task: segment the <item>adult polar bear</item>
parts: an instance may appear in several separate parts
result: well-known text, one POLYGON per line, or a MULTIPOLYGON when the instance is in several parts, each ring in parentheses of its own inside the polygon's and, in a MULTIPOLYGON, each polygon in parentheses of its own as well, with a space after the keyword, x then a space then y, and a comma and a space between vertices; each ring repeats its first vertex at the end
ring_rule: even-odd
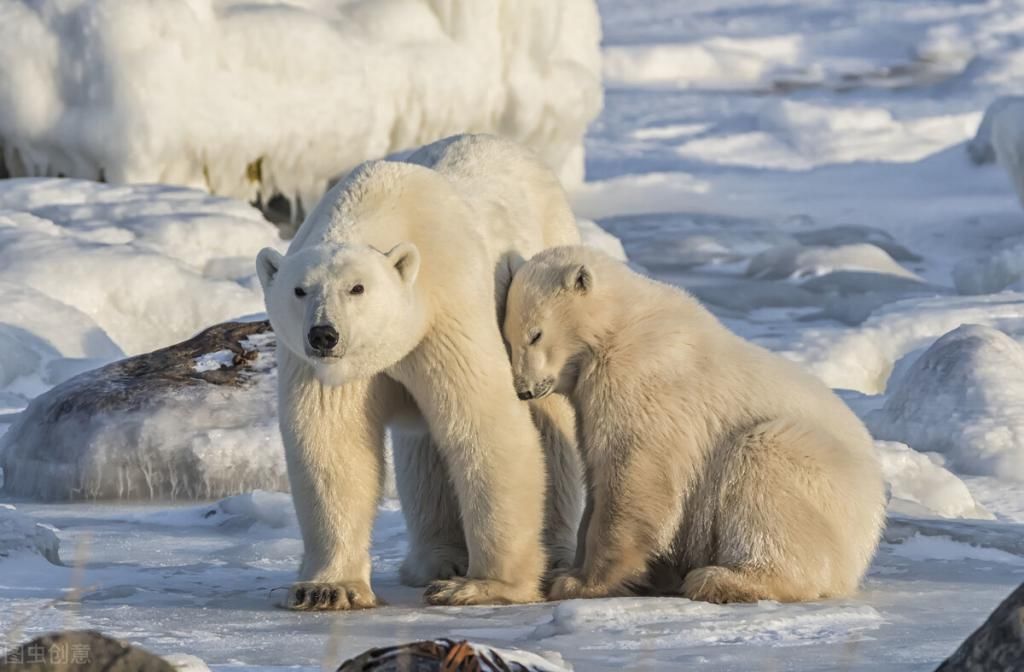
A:
POLYGON ((401 570, 403 581, 416 586, 432 582, 426 598, 436 604, 525 602, 539 599, 547 546, 553 564, 571 565, 579 504, 572 409, 565 401, 535 403, 528 409, 517 400, 500 328, 512 265, 544 248, 579 241, 576 223, 557 178, 525 149, 490 136, 464 134, 426 146, 402 162, 366 162, 328 192, 300 228, 285 257, 268 247, 259 253, 257 265, 271 322, 278 337, 279 413, 291 487, 305 548, 298 581, 289 591, 288 606, 298 609, 362 609, 377 604, 370 585, 370 536, 383 475, 385 426, 392 427, 397 481, 410 536, 410 552, 401 570))

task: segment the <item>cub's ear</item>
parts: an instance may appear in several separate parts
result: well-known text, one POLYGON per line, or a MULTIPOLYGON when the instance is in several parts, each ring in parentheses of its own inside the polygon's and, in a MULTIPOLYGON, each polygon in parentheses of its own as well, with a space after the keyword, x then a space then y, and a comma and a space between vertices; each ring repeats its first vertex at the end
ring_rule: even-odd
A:
POLYGON ((258 254, 256 262, 256 268, 258 276, 262 286, 265 291, 269 288, 283 260, 283 256, 278 251, 268 247, 261 250, 258 254))
POLYGON ((587 294, 593 289, 594 281, 594 277, 593 273, 588 266, 582 264, 575 265, 567 269, 563 278, 563 285, 566 290, 572 291, 581 294, 587 294))
POLYGON ((420 263, 420 255, 417 247, 412 242, 402 242, 391 249, 386 255, 404 282, 408 285, 412 285, 415 281, 418 274, 420 263))

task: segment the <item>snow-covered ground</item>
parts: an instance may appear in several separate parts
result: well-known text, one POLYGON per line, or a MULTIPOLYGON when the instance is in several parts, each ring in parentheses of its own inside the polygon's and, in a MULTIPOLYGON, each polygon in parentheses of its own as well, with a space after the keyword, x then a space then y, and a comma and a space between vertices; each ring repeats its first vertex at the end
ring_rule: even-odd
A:
MULTIPOLYGON (((0 631, 22 633, 72 626, 97 627, 163 653, 194 653, 217 669, 332 668, 345 656, 382 643, 447 636, 533 651, 583 670, 932 670, 1024 576, 1024 381, 1024 215, 1010 180, 997 164, 973 165, 965 148, 992 99, 1014 93, 1024 71, 1024 2, 1007 0, 867 0, 840 3, 829 0, 607 0, 600 3, 605 39, 605 109, 586 137, 587 182, 572 192, 577 211, 620 238, 632 263, 695 292, 736 331, 804 364, 840 392, 876 433, 890 492, 890 524, 862 592, 853 599, 802 605, 711 606, 678 599, 619 599, 489 608, 424 608, 418 591, 398 586, 397 572, 406 544, 400 512, 392 500, 383 502, 374 543, 375 587, 390 606, 353 614, 296 614, 272 608, 297 567, 301 546, 286 495, 260 492, 203 506, 14 503, 21 514, 57 529, 64 566, 50 565, 26 541, 0 560, 0 631), (59 599, 70 589, 83 597, 79 603, 59 599)), ((237 203, 213 221, 201 219, 210 200, 182 195, 180 209, 154 197, 163 217, 154 229, 82 215, 71 233, 60 222, 91 207, 83 185, 47 181, 34 197, 1 195, 0 228, 0 256, 32 281, 7 287, 7 265, 0 263, 0 397, 12 412, 40 391, 91 364, 165 344, 144 336, 161 323, 187 330, 259 309, 259 297, 241 261, 266 231, 237 203), (90 277, 110 267, 120 291, 90 289, 90 277), (149 314, 162 286, 177 303, 175 312, 149 314), (202 249, 217 249, 216 259, 201 259, 202 249), (133 270, 152 260, 153 274, 133 270)), ((0 534, 37 534, 24 518, 4 514, 0 534)))

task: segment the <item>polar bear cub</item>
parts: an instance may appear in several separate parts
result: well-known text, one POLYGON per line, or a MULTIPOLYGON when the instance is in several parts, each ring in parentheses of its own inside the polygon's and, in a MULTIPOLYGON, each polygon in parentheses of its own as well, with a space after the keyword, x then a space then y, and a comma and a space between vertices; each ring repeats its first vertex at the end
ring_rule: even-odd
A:
POLYGON ((514 380, 520 399, 538 399, 557 392, 568 395, 576 410, 587 479, 587 502, 574 569, 556 578, 548 595, 553 599, 615 595, 641 590, 670 593, 712 602, 801 601, 854 593, 875 552, 884 518, 884 488, 871 437, 859 419, 825 385, 790 362, 736 336, 687 293, 639 275, 601 253, 581 247, 558 247, 539 253, 517 271, 509 291, 504 332, 512 356, 514 380))

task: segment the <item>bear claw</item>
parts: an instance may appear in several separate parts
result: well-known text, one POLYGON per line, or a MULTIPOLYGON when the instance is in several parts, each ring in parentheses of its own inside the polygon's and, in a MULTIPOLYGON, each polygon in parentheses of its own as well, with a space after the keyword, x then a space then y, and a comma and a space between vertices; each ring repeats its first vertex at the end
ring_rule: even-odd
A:
POLYGON ((351 583, 324 583, 311 581, 294 583, 290 588, 286 602, 282 606, 291 610, 308 611, 346 610, 373 608, 377 605, 377 600, 367 584, 357 582, 351 583))

